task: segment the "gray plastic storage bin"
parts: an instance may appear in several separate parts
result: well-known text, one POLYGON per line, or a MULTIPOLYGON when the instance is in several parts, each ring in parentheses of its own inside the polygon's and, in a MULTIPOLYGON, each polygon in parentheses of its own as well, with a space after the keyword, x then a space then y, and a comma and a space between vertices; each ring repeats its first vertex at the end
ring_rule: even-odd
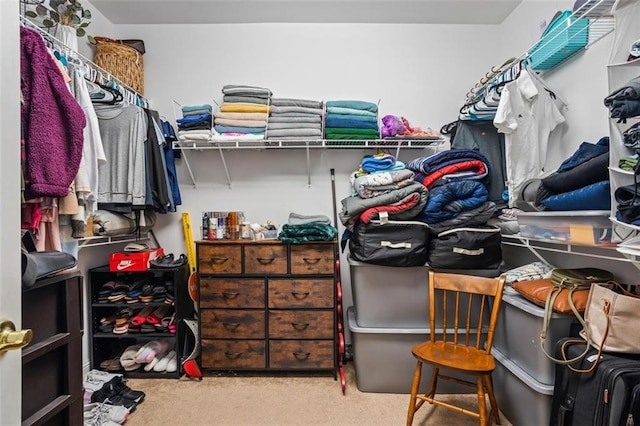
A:
MULTIPOLYGON (((506 355, 523 370, 537 381, 544 384, 554 384, 555 376, 555 364, 542 351, 540 345, 540 334, 542 329, 544 314, 544 308, 540 307, 525 299, 518 294, 508 294, 516 291, 510 288, 505 290, 494 336, 493 348, 498 349, 501 353, 506 355)), ((545 349, 550 355, 554 355, 556 342, 562 338, 570 335, 571 326, 576 320, 573 314, 552 313, 545 343, 545 349)))
MULTIPOLYGON (((359 326, 356 322, 356 313, 352 305, 347 311, 348 323, 352 338, 357 388, 363 392, 388 393, 403 393, 410 394, 413 376, 417 361, 410 351, 412 347, 429 339, 429 328, 368 328, 359 326)), ((438 381, 438 393, 475 393, 475 388, 466 386, 443 380, 438 381)), ((423 365, 420 392, 426 392, 430 382, 432 368, 427 365, 423 365)), ((469 378, 464 376, 458 376, 462 378, 469 378)))
POLYGON ((491 352, 496 361, 496 368, 492 374, 494 391, 499 409, 514 426, 540 426, 549 424, 554 386, 538 382, 510 360, 500 351, 493 347, 491 352))
POLYGON ((349 261, 353 302, 357 312, 357 325, 364 327, 395 327, 428 328, 428 274, 429 268, 425 266, 413 267, 395 267, 375 265, 357 261, 349 256, 349 261))
MULTIPOLYGON (((349 257, 352 293, 356 314, 357 325, 363 327, 404 328, 428 328, 429 303, 428 266, 414 267, 394 267, 375 265, 357 261, 349 257)), ((475 319, 480 314, 480 298, 477 296, 478 302, 473 304, 472 311, 475 319)), ((455 305, 455 300, 451 297, 448 304, 448 312, 453 312, 455 305)), ((466 315, 461 315, 461 322, 466 321, 466 315)), ((488 316, 489 309, 485 308, 484 313, 488 316)), ((439 318, 436 327, 441 325, 439 318)))

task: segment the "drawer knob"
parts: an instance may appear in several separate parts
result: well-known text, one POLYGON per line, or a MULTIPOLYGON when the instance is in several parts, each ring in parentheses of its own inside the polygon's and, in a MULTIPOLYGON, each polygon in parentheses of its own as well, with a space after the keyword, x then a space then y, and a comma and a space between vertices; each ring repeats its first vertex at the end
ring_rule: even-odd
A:
POLYGON ((242 354, 242 352, 231 352, 225 351, 225 355, 227 358, 234 359, 238 359, 242 354))
POLYGON ((273 258, 257 258, 257 260, 260 264, 265 265, 267 265, 272 263, 276 260, 273 258))
POLYGON ((223 292, 222 294, 225 299, 232 299, 236 298, 241 294, 238 292, 223 292))
POLYGON ((304 352, 296 351, 292 353, 296 359, 303 361, 308 359, 310 355, 310 352, 304 352))
POLYGON ((301 323, 293 322, 292 325, 296 330, 304 330, 309 327, 309 323, 301 323))
POLYGON ((303 259, 306 263, 314 265, 318 263, 321 259, 319 258, 303 258, 303 259))
POLYGON ((237 329, 240 325, 240 323, 223 322, 223 326, 228 329, 233 330, 237 329))
POLYGON ((209 261, 213 264, 222 264, 229 260, 228 258, 224 257, 212 257, 209 261))
POLYGON ((308 292, 294 292, 290 293, 292 294, 294 298, 300 300, 304 299, 309 296, 310 293, 308 292))

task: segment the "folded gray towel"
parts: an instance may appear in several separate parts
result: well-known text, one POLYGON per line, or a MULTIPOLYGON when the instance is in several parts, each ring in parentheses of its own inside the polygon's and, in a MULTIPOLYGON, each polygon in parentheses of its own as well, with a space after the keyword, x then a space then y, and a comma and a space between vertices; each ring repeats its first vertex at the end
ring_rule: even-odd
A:
POLYGON ((289 213, 288 224, 295 225, 311 223, 321 223, 330 225, 331 223, 330 219, 324 215, 314 215, 308 216, 295 213, 289 213))

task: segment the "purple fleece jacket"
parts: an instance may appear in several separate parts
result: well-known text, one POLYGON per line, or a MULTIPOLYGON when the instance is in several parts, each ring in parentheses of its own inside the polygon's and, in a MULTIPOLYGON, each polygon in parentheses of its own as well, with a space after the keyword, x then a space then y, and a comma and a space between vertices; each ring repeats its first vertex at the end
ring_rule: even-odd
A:
POLYGON ((68 89, 60 72, 49 53, 41 36, 33 30, 21 26, 21 69, 23 104, 21 108, 21 117, 26 149, 26 177, 28 181, 26 197, 31 198, 40 196, 63 197, 67 195, 69 186, 75 178, 78 171, 83 149, 83 129, 86 124, 86 119, 82 109, 68 89))

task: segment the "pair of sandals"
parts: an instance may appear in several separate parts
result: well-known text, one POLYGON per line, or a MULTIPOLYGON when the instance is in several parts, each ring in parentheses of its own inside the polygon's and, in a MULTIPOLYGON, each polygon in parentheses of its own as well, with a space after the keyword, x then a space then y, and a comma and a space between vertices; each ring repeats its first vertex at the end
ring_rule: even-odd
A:
POLYGON ((155 259, 150 261, 150 267, 155 268, 164 268, 166 269, 177 268, 187 264, 188 260, 186 255, 182 254, 176 259, 174 258, 174 254, 170 253, 159 257, 155 259))

